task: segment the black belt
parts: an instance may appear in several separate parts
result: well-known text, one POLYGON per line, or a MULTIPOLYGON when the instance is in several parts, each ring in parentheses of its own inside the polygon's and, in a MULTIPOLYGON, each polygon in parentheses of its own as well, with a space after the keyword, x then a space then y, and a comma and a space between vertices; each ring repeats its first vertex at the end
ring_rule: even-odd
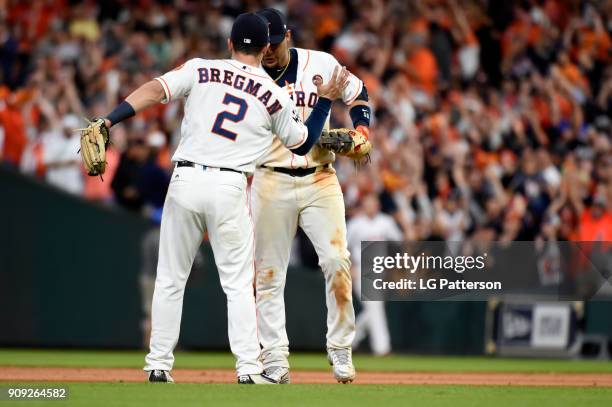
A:
MULTIPOLYGON (((177 163, 177 167, 195 167, 196 165, 195 163, 187 161, 178 161, 177 163)), ((234 169, 228 168, 217 168, 221 171, 228 171, 243 174, 242 172, 234 169)), ((200 166, 205 170, 209 168, 213 169, 218 167, 213 167, 202 165, 200 166)))
POLYGON ((293 169, 281 167, 271 167, 263 166, 261 167, 266 168, 273 171, 289 175, 293 177, 302 177, 313 174, 319 169, 323 169, 330 168, 331 164, 328 163, 324 165, 315 167, 305 168, 297 168, 293 169))

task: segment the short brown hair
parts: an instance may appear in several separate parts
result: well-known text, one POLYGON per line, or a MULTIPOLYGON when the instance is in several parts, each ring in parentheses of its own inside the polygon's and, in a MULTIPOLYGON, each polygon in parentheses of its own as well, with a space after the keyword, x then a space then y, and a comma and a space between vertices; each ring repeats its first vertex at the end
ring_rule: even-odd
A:
POLYGON ((248 55, 256 56, 260 54, 266 46, 260 46, 245 44, 237 43, 239 44, 232 42, 232 45, 235 52, 237 52, 248 55))

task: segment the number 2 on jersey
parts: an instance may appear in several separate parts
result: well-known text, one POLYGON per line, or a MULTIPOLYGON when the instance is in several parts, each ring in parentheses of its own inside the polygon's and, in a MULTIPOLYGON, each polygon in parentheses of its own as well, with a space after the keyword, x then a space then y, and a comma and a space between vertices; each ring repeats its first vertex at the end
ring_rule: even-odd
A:
POLYGON ((212 128, 212 132, 216 134, 234 141, 238 134, 223 127, 224 121, 228 120, 235 123, 242 121, 244 119, 248 106, 247 102, 243 99, 230 94, 226 93, 223 99, 222 104, 227 105, 234 104, 239 106, 238 110, 235 114, 226 110, 218 113, 212 128))

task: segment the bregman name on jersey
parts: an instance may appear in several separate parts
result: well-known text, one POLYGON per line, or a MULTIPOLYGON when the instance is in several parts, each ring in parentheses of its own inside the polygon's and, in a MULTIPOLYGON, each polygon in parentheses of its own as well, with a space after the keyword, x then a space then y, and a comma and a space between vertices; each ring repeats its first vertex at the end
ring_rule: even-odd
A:
POLYGON ((271 78, 261 68, 250 66, 235 60, 209 60, 194 57, 177 68, 155 79, 161 84, 166 96, 164 102, 168 102, 175 98, 185 97, 184 116, 181 125, 181 139, 173 157, 173 161, 188 161, 211 167, 231 168, 241 172, 252 173, 255 168, 255 162, 268 151, 273 141, 278 141, 285 149, 298 148, 307 139, 307 129, 301 121, 292 101, 286 91, 275 85, 271 78))
POLYGON ((263 104, 270 115, 274 114, 282 108, 281 103, 276 99, 270 104, 273 95, 269 89, 261 92, 262 84, 251 78, 247 78, 241 74, 236 74, 232 71, 223 69, 201 67, 197 69, 199 77, 198 83, 202 84, 212 82, 221 83, 230 86, 235 89, 239 90, 257 98, 263 104))

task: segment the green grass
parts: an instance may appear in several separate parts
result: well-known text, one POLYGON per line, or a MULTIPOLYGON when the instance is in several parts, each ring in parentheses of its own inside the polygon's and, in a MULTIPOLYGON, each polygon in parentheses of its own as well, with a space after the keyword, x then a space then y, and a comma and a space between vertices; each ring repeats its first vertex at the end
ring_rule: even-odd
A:
MULTIPOLYGON (((524 372, 595 373, 612 373, 612 362, 527 359, 509 359, 482 357, 457 357, 413 356, 396 355, 380 358, 363 355, 354 355, 354 361, 357 369, 363 371, 403 371, 426 372, 524 372)), ((91 351, 0 349, 0 366, 55 366, 78 367, 114 367, 143 368, 145 351, 91 351)), ((229 353, 195 352, 176 352, 176 368, 194 368, 198 369, 215 368, 234 369, 234 357, 229 353)), ((293 369, 308 370, 329 370, 324 353, 298 353, 290 355, 290 362, 293 369)))
MULTIPOLYGON (((94 383, 70 383, 69 387, 69 400, 55 402, 43 401, 17 402, 13 403, 0 401, 0 405, 55 406, 124 406, 128 407, 213 406, 217 407, 236 406, 244 407, 295 406, 319 406, 352 407, 380 405, 389 406, 463 407, 474 406, 516 407, 577 406, 583 407, 611 405, 612 399, 612 389, 602 388, 583 389, 579 388, 530 388, 508 387, 439 386, 347 385, 240 386, 234 385, 209 385, 186 384, 166 385, 94 383)), ((53 386, 46 382, 43 386, 53 386)))
MULTIPOLYGON (((612 388, 528 387, 434 385, 423 386, 417 385, 301 385, 279 386, 239 386, 232 384, 199 384, 153 385, 142 383, 43 383, 39 386, 68 386, 70 400, 53 402, 52 405, 80 406, 125 406, 129 407, 212 406, 218 407, 237 406, 246 407, 293 406, 314 406, 353 407, 379 405, 390 406, 437 406, 460 407, 477 406, 496 407, 597 406, 612 405, 612 388)), ((356 369, 364 371, 474 372, 525 372, 612 373, 612 362, 521 359, 505 359, 477 357, 392 356, 383 358, 355 355, 356 369)), ((0 366, 122 367, 141 369, 145 351, 89 351, 0 349, 0 366)), ((176 352, 176 368, 222 368, 233 369, 234 359, 230 353, 176 352)), ((329 370, 323 353, 290 355, 293 369, 314 370, 329 370)), ((29 401, 28 406, 49 406, 49 401, 29 401)), ((0 401, 0 407, 25 404, 18 402, 0 401)), ((10 383, 0 383, 0 388, 5 388, 10 383)))

